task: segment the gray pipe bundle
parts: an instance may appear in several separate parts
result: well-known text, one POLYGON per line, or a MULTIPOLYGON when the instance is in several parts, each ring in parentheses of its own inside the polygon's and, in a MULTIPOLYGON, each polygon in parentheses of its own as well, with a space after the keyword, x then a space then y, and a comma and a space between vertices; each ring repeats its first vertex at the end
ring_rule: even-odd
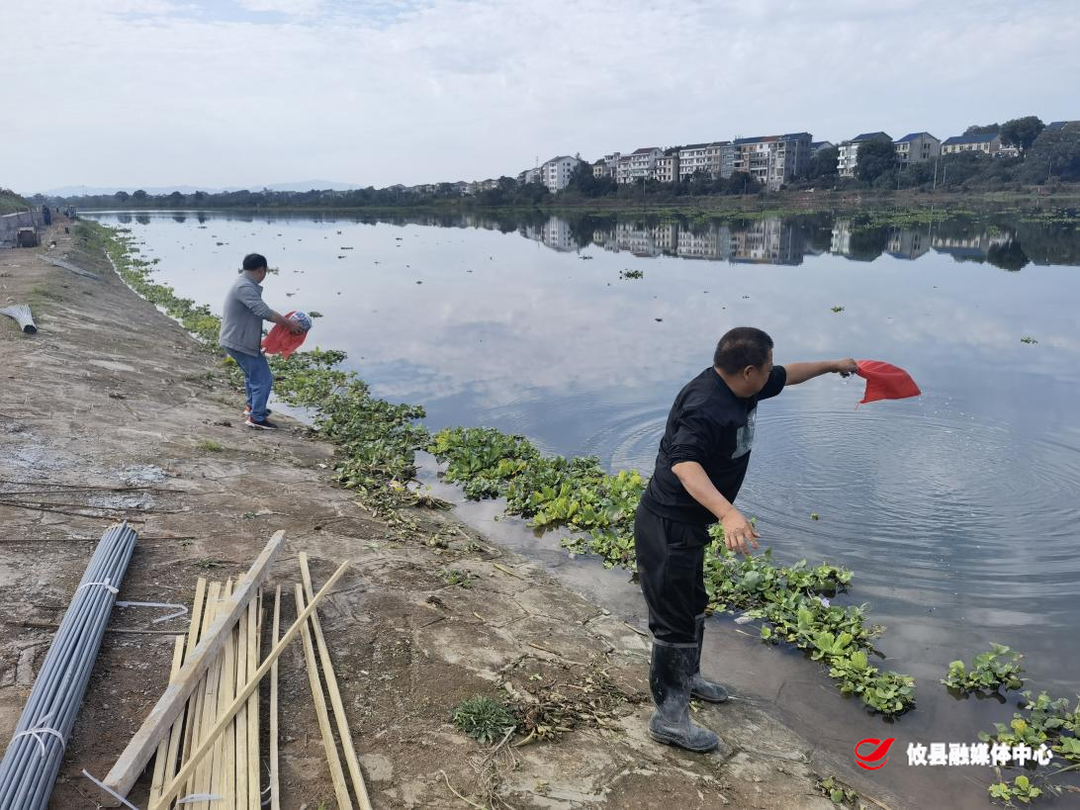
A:
POLYGON ((134 549, 137 534, 125 523, 109 528, 103 535, 57 631, 0 766, 0 810, 42 810, 47 806, 75 718, 83 698, 116 594, 134 549))

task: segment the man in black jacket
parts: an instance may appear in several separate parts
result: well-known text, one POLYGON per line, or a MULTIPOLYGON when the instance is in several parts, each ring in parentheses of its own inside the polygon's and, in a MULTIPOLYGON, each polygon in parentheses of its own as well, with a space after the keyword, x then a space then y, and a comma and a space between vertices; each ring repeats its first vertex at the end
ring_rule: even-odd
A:
POLYGON ((682 388, 671 409, 657 457, 655 470, 638 508, 634 526, 639 578, 648 609, 653 642, 649 684, 656 707, 648 728, 654 740, 696 751, 710 751, 720 743, 717 735, 690 722, 688 708, 690 697, 719 703, 728 699, 726 688, 701 677, 700 662, 707 598, 703 576, 704 552, 709 542, 708 525, 720 521, 728 550, 749 554, 757 545, 755 529, 733 504, 747 471, 755 430, 757 402, 778 395, 784 388, 830 372, 846 376, 857 369, 854 359, 773 365, 771 337, 754 327, 739 327, 726 332, 716 347, 713 364, 682 388))

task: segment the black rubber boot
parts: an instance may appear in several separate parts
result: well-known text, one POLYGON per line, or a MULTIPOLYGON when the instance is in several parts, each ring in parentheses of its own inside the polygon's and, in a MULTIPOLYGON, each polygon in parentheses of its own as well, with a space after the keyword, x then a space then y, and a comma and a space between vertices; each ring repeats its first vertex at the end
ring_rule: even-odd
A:
POLYGON ((650 673, 650 687, 656 708, 649 722, 649 734, 656 741, 696 752, 706 752, 715 749, 720 741, 716 734, 692 723, 689 716, 690 684, 696 650, 692 647, 676 647, 653 643, 650 673))
POLYGON ((691 686, 691 696, 708 702, 717 703, 726 702, 729 698, 729 691, 722 685, 705 679, 700 672, 700 661, 704 635, 705 615, 696 617, 696 628, 697 646, 692 673, 691 686))

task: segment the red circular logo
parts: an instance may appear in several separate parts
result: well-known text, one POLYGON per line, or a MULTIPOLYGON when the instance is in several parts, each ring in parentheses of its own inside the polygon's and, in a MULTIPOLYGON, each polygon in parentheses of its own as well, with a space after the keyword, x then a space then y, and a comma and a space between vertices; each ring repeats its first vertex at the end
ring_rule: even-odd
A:
POLYGON ((854 753, 857 764, 862 768, 868 770, 878 770, 887 763, 887 753, 895 738, 889 738, 882 740, 874 738, 866 738, 855 744, 854 753), (868 744, 875 747, 872 752, 860 754, 860 748, 868 744))

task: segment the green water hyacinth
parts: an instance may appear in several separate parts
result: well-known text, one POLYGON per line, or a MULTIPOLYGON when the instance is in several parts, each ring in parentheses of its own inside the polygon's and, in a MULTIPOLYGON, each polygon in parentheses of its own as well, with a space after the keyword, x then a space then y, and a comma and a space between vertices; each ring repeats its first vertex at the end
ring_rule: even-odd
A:
POLYGON ((604 472, 597 457, 545 457, 524 437, 506 435, 490 428, 448 428, 437 433, 428 449, 446 466, 443 479, 461 484, 467 498, 476 500, 497 497, 507 497, 507 513, 525 518, 537 529, 568 528, 577 533, 563 539, 563 545, 574 553, 596 553, 607 566, 633 567, 635 559, 633 537, 633 517, 645 487, 645 480, 636 471, 623 471, 613 476, 604 472))
POLYGON ((962 660, 957 660, 950 663, 947 676, 942 681, 947 687, 966 693, 981 691, 993 692, 1002 687, 1006 689, 1019 689, 1024 685, 1020 676, 1023 670, 1019 663, 1023 656, 1004 645, 993 643, 990 651, 976 656, 969 671, 962 660))
MULTIPOLYGON (((561 544, 572 552, 596 554, 607 567, 636 568, 633 529, 634 515, 647 482, 635 470, 606 474, 595 457, 543 456, 527 439, 486 428, 448 428, 437 433, 428 449, 445 465, 444 479, 461 484, 470 499, 506 497, 508 513, 526 518, 534 529, 569 529, 561 544)), ((722 528, 715 524, 709 531, 716 542, 715 553, 706 556, 704 577, 711 610, 740 611, 763 621, 761 636, 768 643, 790 642, 828 666, 842 693, 856 696, 870 709, 892 717, 914 706, 914 679, 868 665, 866 653, 882 629, 865 623, 865 606, 832 606, 827 599, 846 590, 853 573, 824 563, 811 568, 804 560, 786 568, 773 564, 771 550, 755 556, 737 556, 728 551, 722 541, 722 528)))

